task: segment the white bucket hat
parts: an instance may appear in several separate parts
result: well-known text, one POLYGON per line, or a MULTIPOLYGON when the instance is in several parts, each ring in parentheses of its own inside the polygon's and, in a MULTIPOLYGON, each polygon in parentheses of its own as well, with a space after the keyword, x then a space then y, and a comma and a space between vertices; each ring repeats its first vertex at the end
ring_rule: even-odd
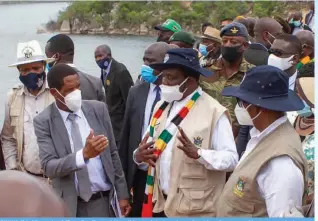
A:
POLYGON ((9 67, 15 67, 19 65, 36 62, 40 61, 44 61, 48 63, 50 63, 54 61, 56 59, 52 58, 48 58, 43 54, 42 50, 38 41, 35 40, 31 41, 22 43, 18 43, 17 50, 17 62, 13 64, 9 65, 9 67))

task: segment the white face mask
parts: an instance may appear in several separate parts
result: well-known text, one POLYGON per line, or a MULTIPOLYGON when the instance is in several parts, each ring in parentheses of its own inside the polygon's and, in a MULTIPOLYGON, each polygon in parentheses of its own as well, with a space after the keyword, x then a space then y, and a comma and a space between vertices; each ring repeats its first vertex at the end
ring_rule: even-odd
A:
MULTIPOLYGON (((81 107, 82 99, 81 94, 81 90, 77 89, 68 94, 64 97, 65 103, 60 100, 60 102, 61 102, 66 105, 68 109, 74 112, 77 112, 81 107)), ((62 97, 64 95, 62 95, 57 91, 62 97)))
POLYGON ((161 99, 169 103, 180 100, 182 98, 183 94, 187 89, 183 92, 180 92, 180 87, 189 79, 187 78, 179 85, 172 86, 164 85, 160 85, 161 93, 161 99))
POLYGON ((235 108, 235 114, 239 124, 241 125, 254 126, 253 121, 254 120, 263 112, 260 112, 252 119, 249 114, 247 110, 251 105, 251 104, 246 107, 248 108, 241 107, 237 104, 235 108))
POLYGON ((268 65, 270 65, 278 68, 282 70, 283 71, 287 70, 288 69, 294 65, 291 63, 293 63, 292 58, 295 56, 293 55, 287 58, 282 58, 278 57, 273 54, 271 54, 268 59, 268 65))

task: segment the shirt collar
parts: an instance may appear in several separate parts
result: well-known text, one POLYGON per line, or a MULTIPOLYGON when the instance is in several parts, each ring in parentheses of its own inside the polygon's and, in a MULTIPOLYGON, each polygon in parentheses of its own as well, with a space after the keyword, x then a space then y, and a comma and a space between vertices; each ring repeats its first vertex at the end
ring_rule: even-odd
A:
POLYGON ((288 119, 286 115, 282 117, 273 122, 273 123, 264 130, 261 132, 254 127, 252 128, 250 132, 251 138, 257 138, 259 140, 265 137, 272 132, 282 124, 286 122, 288 119))
POLYGON ((292 75, 289 79, 289 89, 294 90, 295 88, 295 82, 297 77, 298 71, 296 70, 295 74, 292 75))
MULTIPOLYGON (((70 113, 71 112, 65 112, 67 111, 61 110, 57 105, 55 101, 55 103, 56 107, 61 115, 62 118, 64 123, 66 123, 68 117, 70 113)), ((74 112, 72 113, 76 115, 80 118, 82 118, 82 113, 81 109, 76 112, 74 112)))
POLYGON ((112 62, 112 60, 111 60, 105 71, 108 75, 109 74, 112 62))
MULTIPOLYGON (((34 97, 36 97, 40 95, 41 94, 45 91, 46 91, 50 89, 47 82, 47 77, 41 89, 37 95, 37 96, 34 97)), ((21 90, 19 95, 22 95, 24 93, 25 95, 29 95, 32 93, 30 93, 25 85, 23 85, 23 89, 21 90)))
POLYGON ((77 67, 72 63, 67 63, 67 65, 73 68, 77 67))
POLYGON ((155 92, 155 89, 157 85, 156 85, 152 83, 150 83, 150 90, 151 92, 155 92))

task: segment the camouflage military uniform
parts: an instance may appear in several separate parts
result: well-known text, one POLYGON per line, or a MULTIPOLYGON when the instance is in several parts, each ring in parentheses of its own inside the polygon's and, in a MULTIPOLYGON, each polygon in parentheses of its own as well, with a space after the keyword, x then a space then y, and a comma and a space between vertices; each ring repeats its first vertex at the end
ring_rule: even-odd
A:
POLYGON ((234 110, 237 102, 236 98, 230 97, 225 97, 221 95, 222 90, 226 87, 231 86, 236 86, 240 85, 245 73, 254 66, 243 59, 238 72, 234 74, 227 79, 226 80, 225 74, 222 73, 223 65, 222 59, 220 58, 213 63, 209 68, 215 73, 211 80, 207 81, 203 78, 200 79, 199 84, 203 90, 215 99, 219 101, 219 103, 228 109, 231 117, 232 122, 235 126, 239 126, 235 114, 234 110))
POLYGON ((216 60, 215 58, 211 58, 202 56, 201 55, 200 62, 201 67, 206 68, 212 66, 212 65, 216 60))

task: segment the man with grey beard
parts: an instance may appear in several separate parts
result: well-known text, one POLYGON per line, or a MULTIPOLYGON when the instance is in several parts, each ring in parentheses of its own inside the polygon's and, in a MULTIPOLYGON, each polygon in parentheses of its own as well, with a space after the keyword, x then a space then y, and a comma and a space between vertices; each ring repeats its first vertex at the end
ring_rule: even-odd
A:
POLYGON ((132 195, 132 210, 131 217, 141 217, 142 204, 143 202, 147 172, 139 169, 134 162, 132 157, 134 151, 138 146, 141 141, 142 136, 147 129, 155 104, 160 100, 161 94, 160 87, 162 79, 160 72, 149 67, 150 64, 163 62, 165 56, 168 50, 173 48, 177 48, 178 46, 168 44, 164 42, 158 42, 149 46, 145 51, 143 58, 144 64, 142 65, 140 74, 143 81, 134 85, 130 90, 128 95, 121 139, 120 141, 119 152, 129 191, 132 195))

